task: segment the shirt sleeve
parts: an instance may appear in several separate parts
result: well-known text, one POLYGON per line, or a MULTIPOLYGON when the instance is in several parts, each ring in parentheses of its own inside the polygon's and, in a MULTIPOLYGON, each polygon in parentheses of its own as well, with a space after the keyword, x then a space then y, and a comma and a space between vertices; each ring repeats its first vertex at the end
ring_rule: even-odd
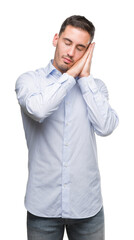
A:
POLYGON ((96 133, 101 136, 106 136, 112 133, 115 128, 117 127, 119 120, 117 114, 111 107, 108 101, 108 93, 107 89, 105 85, 102 81, 98 79, 94 79, 92 75, 89 75, 91 76, 80 78, 78 81, 82 94, 87 106, 88 116, 89 119, 93 126, 96 133))
MULTIPOLYGON (((20 76, 17 80, 16 82, 15 89, 17 96, 18 101, 23 111, 30 117, 34 120, 39 122, 43 122, 44 119, 50 115, 56 110, 57 110, 60 104, 70 89, 74 86, 76 82, 74 78, 65 73, 59 77, 59 79, 54 82, 46 84, 43 85, 43 88, 40 83, 38 75, 34 72, 30 71, 32 72, 25 73, 20 76)), ((47 82, 47 78, 45 82, 43 83, 47 82)))

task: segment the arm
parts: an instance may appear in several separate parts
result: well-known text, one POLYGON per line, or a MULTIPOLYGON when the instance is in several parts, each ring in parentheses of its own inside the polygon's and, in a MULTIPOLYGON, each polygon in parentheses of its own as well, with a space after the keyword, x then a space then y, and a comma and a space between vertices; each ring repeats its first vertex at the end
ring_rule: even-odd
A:
POLYGON ((94 78, 90 75, 89 77, 84 77, 79 79, 78 81, 82 94, 87 106, 88 116, 89 119, 93 126, 96 133, 101 136, 106 136, 112 133, 113 131, 117 126, 119 121, 116 113, 111 107, 109 104, 108 99, 108 93, 107 89, 105 85, 101 80, 97 79, 92 79, 94 78))
POLYGON ((76 82, 74 78, 65 73, 60 77, 58 81, 54 82, 55 83, 47 84, 44 80, 44 85, 43 87, 41 86, 39 77, 37 73, 35 72, 29 72, 24 74, 23 74, 17 79, 15 89, 17 96, 18 101, 23 111, 30 117, 34 120, 39 122, 43 122, 43 120, 51 114, 57 109, 69 90, 73 87, 76 82))
POLYGON ((97 81, 96 82, 90 74, 90 71, 93 52, 95 44, 93 42, 88 48, 86 52, 82 58, 78 61, 68 70, 68 74, 75 77, 79 75, 80 79, 78 81, 83 97, 87 106, 88 116, 88 117, 94 128, 94 129, 98 135, 105 136, 111 134, 118 124, 118 117, 114 110, 111 107, 108 102, 108 94, 107 89, 103 82, 99 80, 97 81))

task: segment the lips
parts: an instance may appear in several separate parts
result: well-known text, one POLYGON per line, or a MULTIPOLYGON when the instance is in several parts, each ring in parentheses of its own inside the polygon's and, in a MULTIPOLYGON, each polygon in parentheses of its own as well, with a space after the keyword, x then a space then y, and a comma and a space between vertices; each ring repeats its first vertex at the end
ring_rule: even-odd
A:
POLYGON ((71 63, 73 61, 71 59, 67 58, 63 58, 65 63, 71 63))

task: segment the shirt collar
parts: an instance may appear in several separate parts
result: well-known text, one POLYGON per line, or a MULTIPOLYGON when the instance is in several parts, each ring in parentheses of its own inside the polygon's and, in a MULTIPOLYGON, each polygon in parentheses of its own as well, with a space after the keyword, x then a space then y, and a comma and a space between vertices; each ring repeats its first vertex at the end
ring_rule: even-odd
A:
MULTIPOLYGON (((62 73, 55 68, 53 64, 53 59, 51 59, 49 63, 49 65, 48 63, 46 70, 47 68, 46 75, 47 77, 51 74, 54 78, 59 79, 57 78, 61 77, 62 73)), ((74 79, 78 80, 79 78, 79 76, 78 76, 74 79)))
POLYGON ((63 74, 55 68, 53 64, 53 59, 51 60, 50 61, 47 67, 47 76, 50 74, 56 78, 58 78, 63 74))

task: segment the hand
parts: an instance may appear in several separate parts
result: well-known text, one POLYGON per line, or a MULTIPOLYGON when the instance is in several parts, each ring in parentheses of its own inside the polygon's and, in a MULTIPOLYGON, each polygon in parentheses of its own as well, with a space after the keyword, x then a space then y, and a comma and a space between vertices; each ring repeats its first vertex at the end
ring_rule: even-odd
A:
POLYGON ((95 43, 94 43, 90 44, 90 45, 83 56, 67 71, 68 74, 74 77, 77 77, 79 75, 81 77, 85 77, 89 75, 90 75, 91 62, 93 53, 93 48, 94 50, 95 43))
POLYGON ((92 60, 93 52, 95 45, 95 43, 92 43, 89 47, 89 52, 88 50, 89 53, 83 68, 81 72, 80 73, 79 77, 81 78, 82 77, 86 77, 90 75, 91 64, 92 60))

